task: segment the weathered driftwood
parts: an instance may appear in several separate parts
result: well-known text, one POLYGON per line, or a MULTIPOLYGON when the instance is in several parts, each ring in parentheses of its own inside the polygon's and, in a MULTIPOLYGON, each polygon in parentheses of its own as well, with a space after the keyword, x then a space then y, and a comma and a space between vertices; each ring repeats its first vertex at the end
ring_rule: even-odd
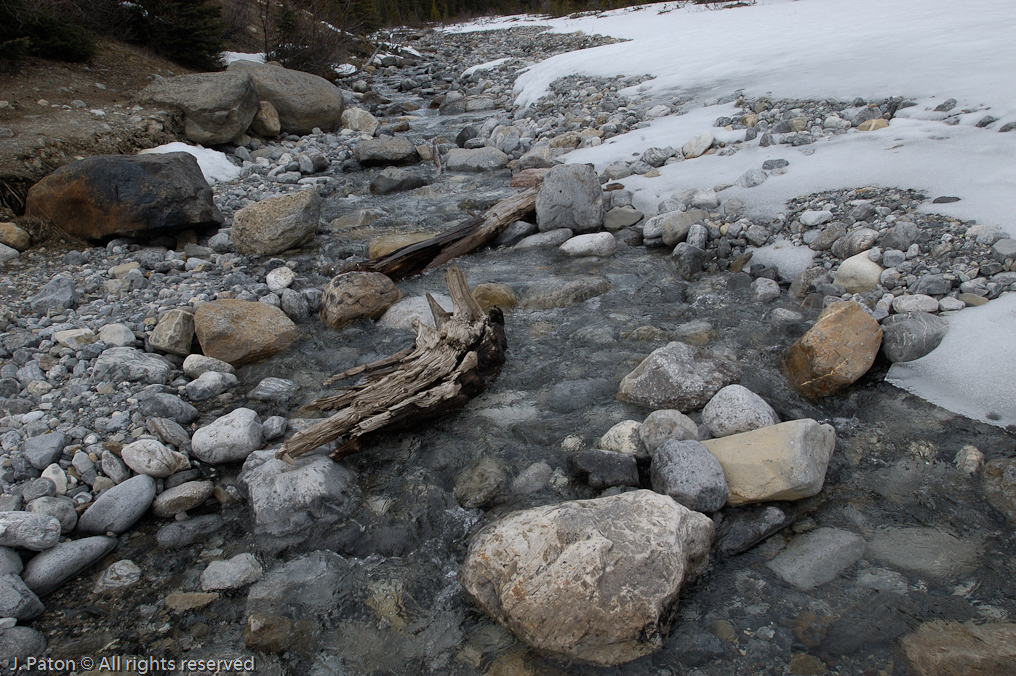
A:
POLYGON ((414 347, 373 363, 359 366, 337 374, 324 381, 327 385, 359 375, 367 376, 362 382, 345 388, 340 393, 316 399, 309 407, 329 411, 338 411, 334 415, 291 437, 277 453, 278 458, 291 459, 342 437, 346 442, 330 455, 337 460, 360 449, 363 438, 379 432, 403 428, 461 407, 496 378, 505 360, 506 343, 503 314, 496 307, 486 314, 469 291, 463 272, 452 266, 445 275, 455 313, 449 315, 427 294, 437 328, 418 323, 414 347))
POLYGON ((458 256, 463 255, 484 245, 505 229, 508 225, 534 210, 539 186, 534 186, 502 200, 481 215, 469 219, 430 239, 403 247, 388 254, 357 265, 352 270, 384 273, 394 281, 423 272, 438 268, 458 256))

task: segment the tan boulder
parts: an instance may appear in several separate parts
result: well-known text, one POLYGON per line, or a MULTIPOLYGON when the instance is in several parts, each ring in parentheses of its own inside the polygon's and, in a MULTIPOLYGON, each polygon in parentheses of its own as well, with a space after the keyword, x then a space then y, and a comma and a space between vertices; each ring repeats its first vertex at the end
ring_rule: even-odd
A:
POLYGON ((12 223, 0 223, 0 243, 20 251, 26 250, 30 244, 30 234, 12 223))
POLYGON ((833 303, 827 307, 813 327, 789 348, 782 361, 782 370, 795 390, 804 397, 812 398, 830 395, 857 381, 872 365, 882 343, 882 331, 877 321, 855 301, 833 303))
POLYGON ((822 425, 811 419, 801 419, 702 442, 719 461, 723 469, 729 491, 728 505, 780 500, 796 500, 817 494, 822 488, 827 467, 835 446, 835 430, 829 425, 822 425))
POLYGON ((1016 673, 1016 624, 1007 622, 991 622, 982 624, 936 621, 924 623, 914 632, 901 640, 902 647, 912 673, 916 676, 1009 676, 1016 673))
POLYGON ((361 108, 346 108, 341 115, 342 126, 346 128, 355 131, 366 133, 373 136, 380 125, 380 121, 368 111, 361 108))
POLYGON ((184 131, 187 138, 193 142, 208 145, 227 143, 240 135, 248 128, 258 109, 258 95, 251 79, 246 73, 228 72, 213 72, 182 75, 160 79, 147 86, 138 96, 139 102, 164 106, 181 111, 184 116, 184 131))
POLYGON ((503 310, 507 310, 516 306, 518 302, 518 300, 513 290, 508 285, 493 283, 481 283, 472 289, 473 296, 479 303, 482 309, 487 310, 496 306, 503 310))
POLYGON ((273 104, 269 101, 261 100, 258 105, 258 109, 251 123, 250 128, 254 133, 266 137, 274 137, 279 135, 281 131, 281 126, 278 113, 273 104))
POLYGON ((338 275, 328 282, 323 292, 321 318, 324 323, 335 328, 340 328, 356 320, 368 318, 377 318, 402 297, 402 293, 390 278, 383 274, 372 272, 349 272, 338 275))
POLYGON ((190 354, 194 333, 194 319, 192 313, 181 309, 171 309, 162 316, 149 337, 149 342, 152 347, 163 352, 185 356, 190 354))
POLYGON ((273 255, 301 245, 313 238, 320 220, 321 199, 317 192, 311 189, 277 197, 268 198, 242 208, 235 213, 231 237, 238 251, 242 254, 273 255))
POLYGON ((276 353, 290 346, 300 336, 300 331, 282 310, 259 302, 232 300, 217 300, 199 306, 194 315, 195 330, 203 352, 207 356, 222 360, 234 366, 257 360, 276 353))
POLYGON ((863 122, 857 127, 859 131, 872 131, 887 128, 889 125, 885 119, 881 118, 874 118, 863 122))

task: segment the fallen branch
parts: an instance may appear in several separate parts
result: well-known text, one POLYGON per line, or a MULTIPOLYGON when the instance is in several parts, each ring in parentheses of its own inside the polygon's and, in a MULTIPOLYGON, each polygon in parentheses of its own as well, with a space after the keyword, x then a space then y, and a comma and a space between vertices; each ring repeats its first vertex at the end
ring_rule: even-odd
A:
POLYGON ((463 273, 455 266, 444 274, 454 308, 454 314, 445 313, 428 294, 436 328, 417 322, 414 347, 373 363, 355 367, 328 378, 324 383, 328 385, 359 375, 366 375, 364 381, 345 388, 340 393, 316 399, 307 407, 338 413, 289 438, 275 456, 288 461, 342 437, 346 439, 342 446, 329 455, 336 460, 361 449, 363 438, 380 432, 404 428, 462 407, 496 378, 505 360, 506 344, 503 313, 497 308, 485 313, 470 292, 463 273))
POLYGON ((383 273, 396 282, 403 278, 438 268, 456 257, 470 252, 484 245, 498 235, 510 224, 534 210, 539 186, 534 186, 502 200, 481 215, 469 219, 430 239, 403 247, 383 256, 355 266, 351 270, 383 273))

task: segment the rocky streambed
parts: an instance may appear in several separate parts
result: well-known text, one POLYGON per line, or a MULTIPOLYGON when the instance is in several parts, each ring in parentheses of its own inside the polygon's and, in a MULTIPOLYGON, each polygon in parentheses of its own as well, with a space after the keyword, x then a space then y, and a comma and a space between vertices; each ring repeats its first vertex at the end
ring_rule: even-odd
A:
POLYGON ((707 153, 733 153, 748 143, 786 143, 787 159, 750 171, 738 183, 760 185, 792 170, 795 154, 838 134, 875 132, 906 100, 831 102, 741 100, 745 116, 715 122, 744 140, 719 142, 709 129, 691 139, 663 139, 604 171, 558 165, 570 149, 594 146, 661 116, 720 101, 644 99, 631 89, 640 76, 602 82, 567 78, 530 110, 513 109, 510 85, 524 61, 597 43, 599 38, 518 29, 473 35, 420 34, 346 82, 345 129, 255 139, 229 150, 240 176, 212 187, 223 228, 153 240, 112 239, 104 246, 11 246, 3 273, 2 395, 4 608, 3 656, 255 658, 257 673, 660 674, 936 674, 965 645, 988 673, 1008 673, 1012 663, 1014 469, 1010 431, 945 411, 883 382, 889 366, 935 348, 952 314, 985 302, 1004 302, 1013 279, 1011 240, 995 230, 922 212, 920 186, 858 187, 798 198, 779 214, 758 214, 717 186, 688 185, 651 209, 624 187, 624 178, 707 153), (316 422, 302 405, 327 392, 325 376, 396 353, 413 342, 412 319, 428 317, 425 292, 448 304, 438 271, 378 286, 331 281, 344 267, 430 236, 540 180, 546 182, 537 217, 511 225, 491 247, 456 259, 482 304, 505 310, 508 357, 497 382, 460 412, 385 438, 339 464, 317 454, 288 465, 274 456, 282 439, 316 422), (509 60, 462 75, 467 68, 502 58, 509 60), (838 357, 821 374, 823 350, 838 357))

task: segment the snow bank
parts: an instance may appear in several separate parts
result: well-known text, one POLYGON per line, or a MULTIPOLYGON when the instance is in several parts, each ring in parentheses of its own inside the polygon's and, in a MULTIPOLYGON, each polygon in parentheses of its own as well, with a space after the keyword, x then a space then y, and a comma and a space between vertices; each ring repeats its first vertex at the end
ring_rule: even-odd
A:
POLYGON ((211 184, 220 181, 230 181, 240 177, 241 168, 231 163, 224 153, 199 146, 193 146, 180 142, 174 142, 153 148, 139 151, 139 154, 157 154, 177 152, 185 152, 194 156, 206 180, 211 184))
POLYGON ((237 61, 251 61, 259 63, 265 63, 265 55, 262 53, 244 53, 227 51, 220 54, 220 61, 223 66, 227 66, 231 63, 237 61))
POLYGON ((494 68, 509 60, 508 56, 467 68, 462 74, 461 77, 465 78, 479 71, 489 70, 494 68))

